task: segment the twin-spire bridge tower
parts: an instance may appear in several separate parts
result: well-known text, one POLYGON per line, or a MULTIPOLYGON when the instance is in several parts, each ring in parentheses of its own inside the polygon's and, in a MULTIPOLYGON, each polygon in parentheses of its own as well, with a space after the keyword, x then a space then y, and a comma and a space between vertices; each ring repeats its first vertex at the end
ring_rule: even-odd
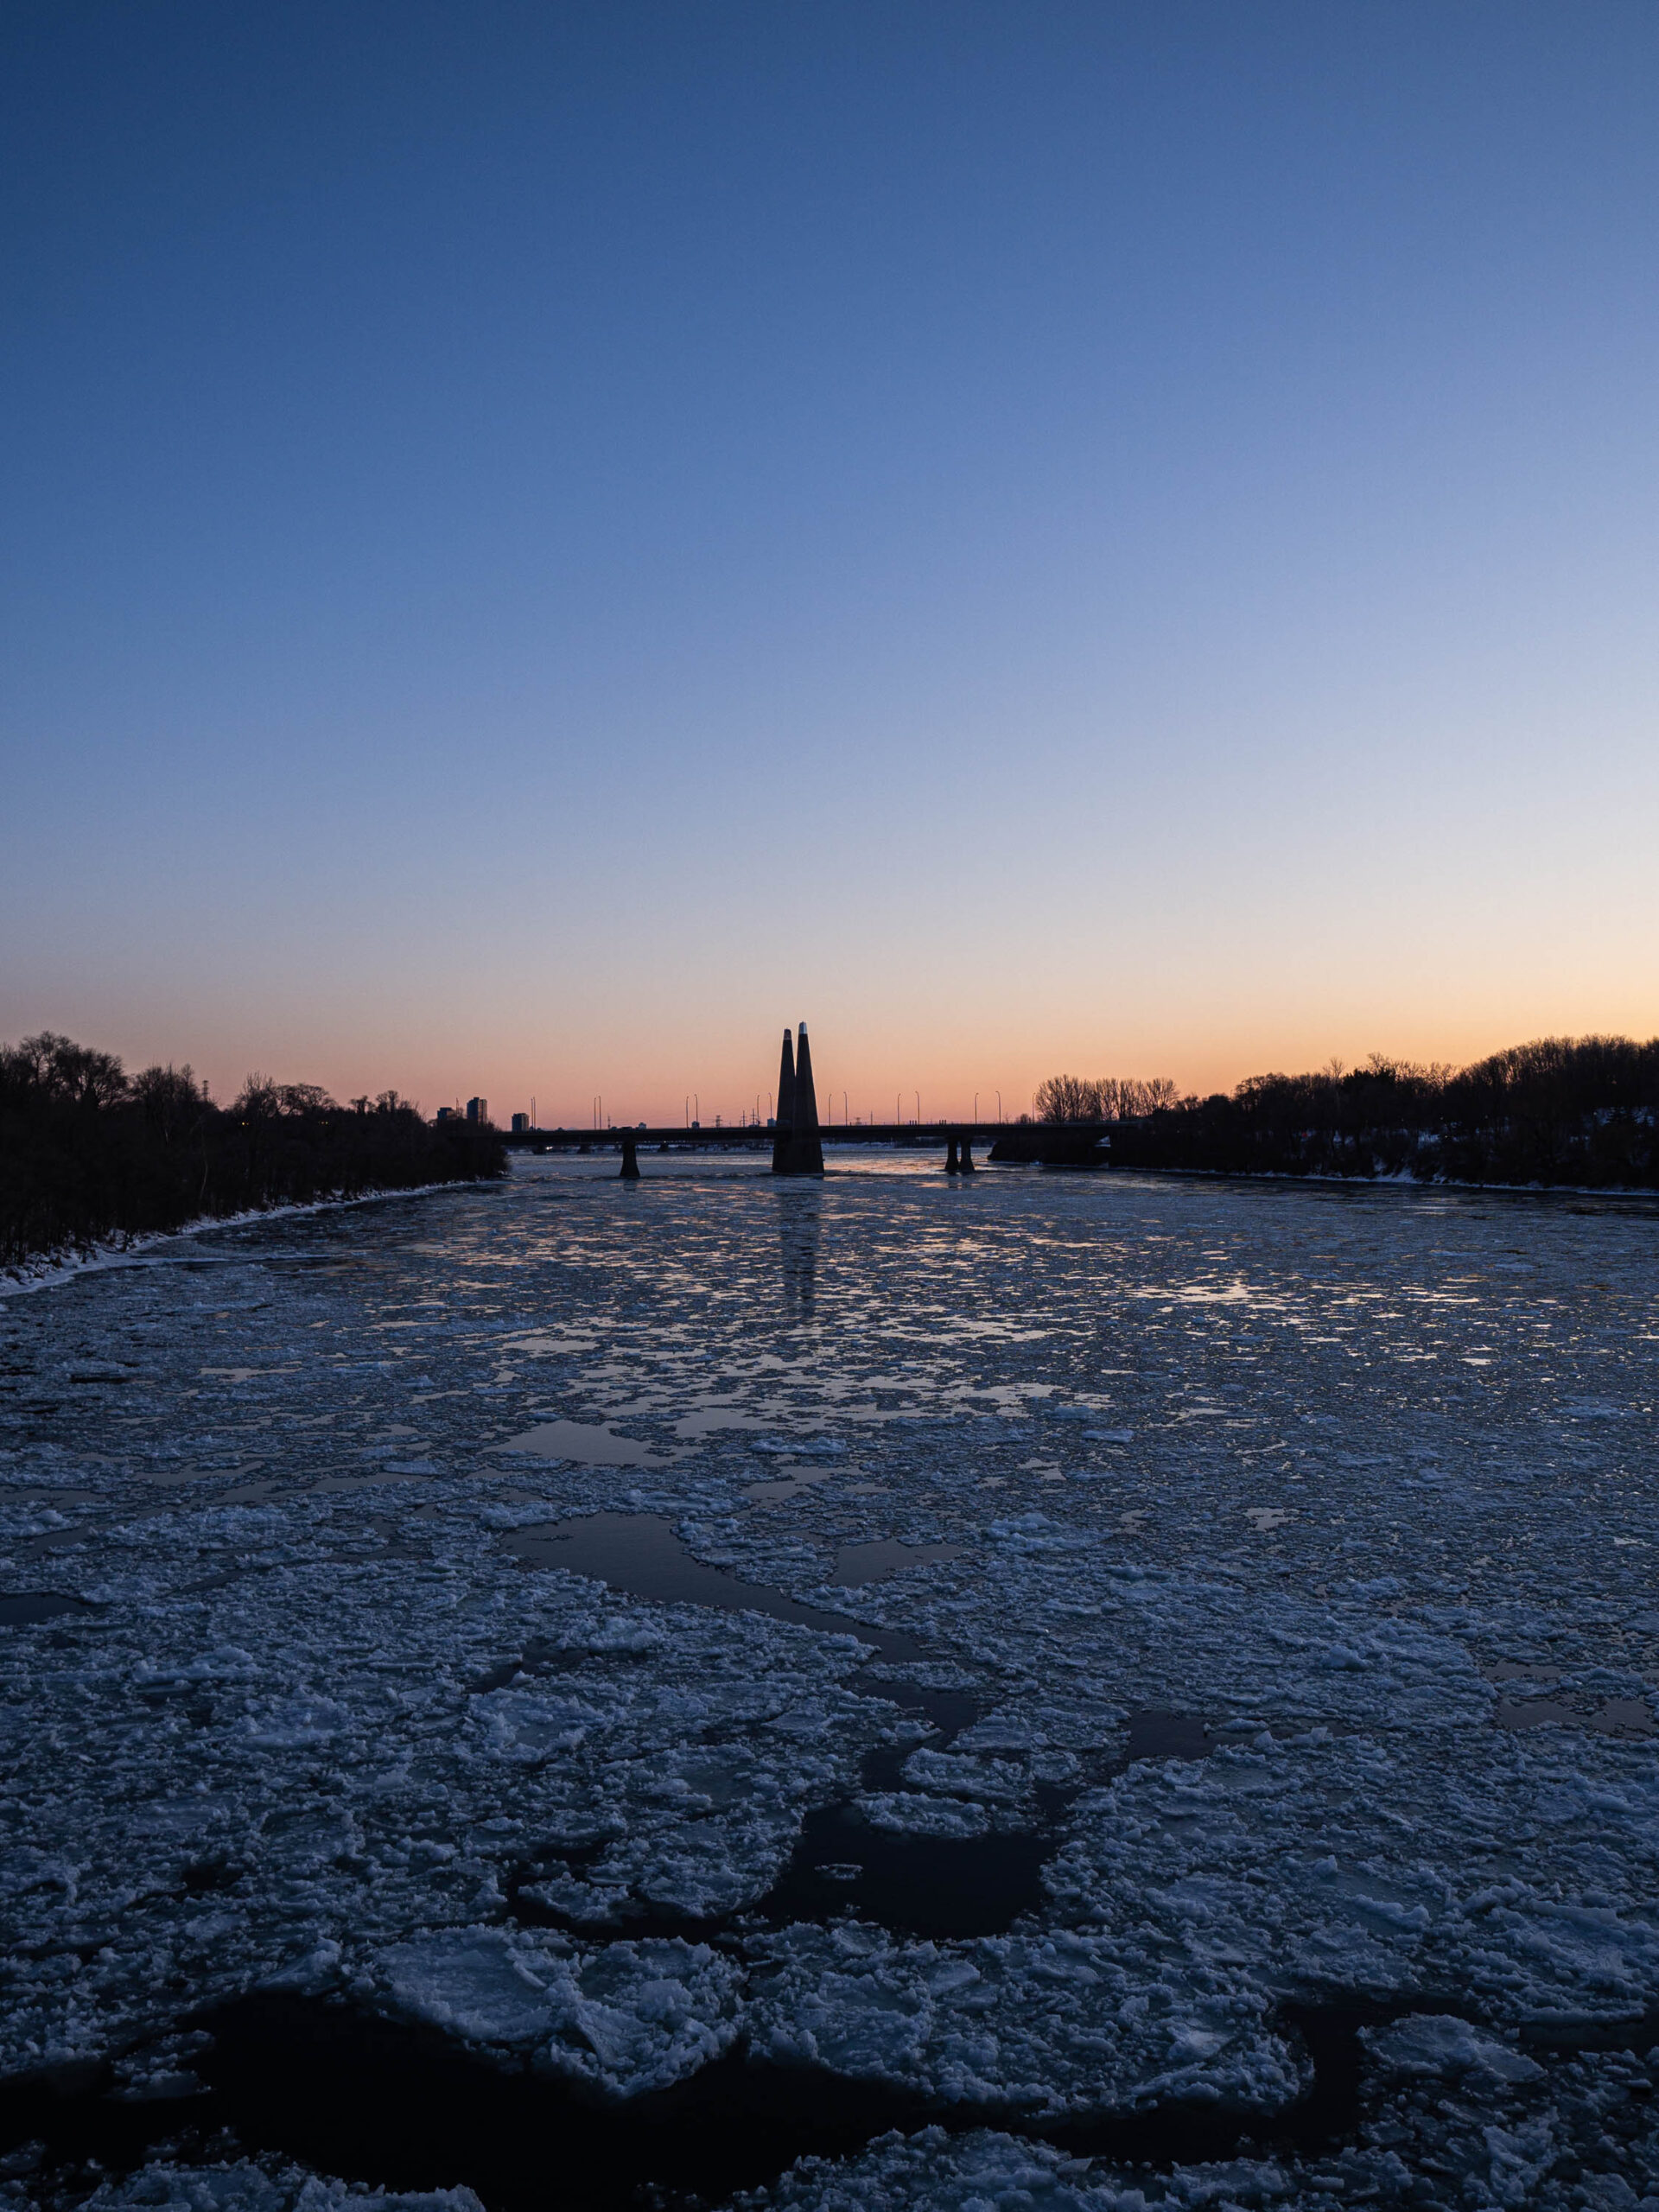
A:
POLYGON ((804 1021, 798 1027, 798 1052, 792 1052, 791 1031, 784 1030, 777 1098, 772 1171, 776 1175, 823 1174, 824 1167, 809 1042, 804 1021))
MULTIPOLYGON (((802 1022, 794 1032, 784 1030, 772 1139, 772 1172, 776 1175, 820 1176, 824 1173, 823 1150, 807 1030, 802 1022)), ((546 1150, 575 1147, 585 1154, 595 1144, 617 1144, 621 1151, 620 1179, 631 1181, 639 1179, 639 1150, 643 1144, 666 1152, 689 1142, 696 1147, 753 1146, 760 1134, 753 1125, 746 1122, 696 1133, 673 1127, 608 1128, 602 1132, 564 1129, 527 1131, 512 1140, 546 1150)), ((974 1173, 973 1142, 993 1141, 1004 1133, 1001 1122, 901 1123, 889 1124, 861 1122, 843 1134, 850 1141, 907 1144, 943 1141, 946 1147, 945 1172, 952 1175, 974 1173)))
MULTIPOLYGON (((772 1169, 776 1175, 823 1175, 824 1164, 807 1031, 804 1022, 798 1026, 792 1050, 791 1033, 786 1027, 783 1036, 772 1169)), ((980 1125, 967 1125, 948 1130, 946 1172, 951 1174, 975 1173, 971 1143, 975 1135, 985 1134, 980 1125)), ((911 1136, 919 1125, 894 1125, 881 1134, 902 1141, 911 1136)))

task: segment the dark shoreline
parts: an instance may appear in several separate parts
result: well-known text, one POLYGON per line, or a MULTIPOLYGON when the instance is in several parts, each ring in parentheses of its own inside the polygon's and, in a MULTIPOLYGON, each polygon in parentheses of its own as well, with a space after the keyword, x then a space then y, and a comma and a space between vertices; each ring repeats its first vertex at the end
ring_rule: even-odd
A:
POLYGON ((315 1205, 497 1177, 506 1172, 503 1141, 489 1123, 427 1122, 413 1104, 390 1092, 341 1106, 315 1085, 279 1085, 252 1077, 230 1107, 218 1106, 188 1069, 152 1068, 129 1078, 118 1059, 48 1033, 0 1050, 0 1268, 16 1268, 284 1206, 315 1205))
MULTIPOLYGON (((1363 1068, 1249 1077, 1230 1093, 1189 1096, 1108 1124, 1060 1120, 1018 1125, 991 1156, 1141 1171, 1337 1181, 1410 1183, 1419 1186, 1639 1192, 1659 1190, 1659 1039, 1547 1039, 1504 1051, 1464 1069, 1417 1066, 1375 1056, 1363 1068)), ((1107 1087, 1065 1077, 1046 1087, 1088 1104, 1107 1087)))

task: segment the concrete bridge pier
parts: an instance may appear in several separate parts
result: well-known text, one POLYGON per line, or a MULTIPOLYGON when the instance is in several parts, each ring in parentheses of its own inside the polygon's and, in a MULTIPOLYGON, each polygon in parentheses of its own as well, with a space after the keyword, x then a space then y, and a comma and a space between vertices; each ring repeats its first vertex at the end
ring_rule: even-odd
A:
POLYGON ((632 1130, 621 1133, 622 1159, 619 1179, 634 1180, 640 1179, 640 1172, 638 1161, 636 1135, 632 1130))
POLYGON ((782 1049, 772 1162, 773 1174, 823 1175, 824 1168, 808 1036, 804 1022, 797 1028, 795 1053, 791 1058, 790 1032, 785 1031, 782 1049))
POLYGON ((960 1172, 958 1158, 957 1140, 954 1134, 949 1137, 945 1168, 946 1174, 956 1174, 960 1172))
POLYGON ((976 1172, 971 1152, 971 1138, 965 1133, 961 1141, 959 1164, 959 1172, 964 1174, 976 1172))
POLYGON ((783 1035, 780 1067, 776 1099, 775 1128, 772 1173, 779 1175, 791 1173, 795 1102, 796 1078, 791 1033, 786 1027, 783 1035))

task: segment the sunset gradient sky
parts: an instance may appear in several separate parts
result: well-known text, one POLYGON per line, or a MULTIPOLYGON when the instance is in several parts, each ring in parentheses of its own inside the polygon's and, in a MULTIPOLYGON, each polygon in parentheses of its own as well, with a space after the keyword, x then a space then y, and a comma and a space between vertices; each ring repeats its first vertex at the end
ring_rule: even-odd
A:
POLYGON ((740 1111, 772 1083, 782 1024, 807 1016, 821 1084, 858 1112, 1017 1109, 1046 1072, 1166 1073, 1192 1089, 1379 1050, 1458 1061, 1541 1033, 1659 1028, 1659 8, 1603 0, 1399 4, 16 4, 0 16, 0 1037, 50 1026, 140 1061, 188 1058, 226 1092, 250 1070, 441 1103, 474 1091, 562 1121, 740 1111))

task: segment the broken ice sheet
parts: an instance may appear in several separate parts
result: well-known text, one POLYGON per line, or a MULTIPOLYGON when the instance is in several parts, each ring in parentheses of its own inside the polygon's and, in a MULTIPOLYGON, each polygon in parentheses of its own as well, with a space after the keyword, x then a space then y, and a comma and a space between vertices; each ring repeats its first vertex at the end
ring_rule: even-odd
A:
MULTIPOLYGON (((695 2074, 729 2031, 867 2078, 1034 2112, 1135 2109, 1191 2094, 1279 2111, 1306 2086, 1306 2056, 1278 2007, 1306 1986, 1466 1992, 1491 2050, 1542 2011, 1597 2022, 1640 2016, 1653 1986, 1650 1745, 1594 1725, 1638 1721, 1659 1657, 1649 1583, 1656 1519, 1618 1410, 1650 1403, 1656 1343, 1628 1322, 1654 1281, 1652 1219, 1454 1195, 1135 1185, 1132 1179, 984 1178, 969 1228, 912 1171, 827 1180, 825 1236, 856 1321, 813 1331, 783 1311, 773 1192, 710 1181, 669 1192, 644 1234, 608 1181, 571 1187, 553 1226, 531 1181, 369 1218, 273 1224, 215 1243, 214 1276, 127 1268, 81 1282, 50 1327, 8 1302, 5 1351, 35 1410, 0 1404, 0 1494, 54 1501, 72 1528, 0 1523, 9 1595, 56 1591, 77 1608, 1 1629, 13 1993, 1 2030, 9 2070, 166 2043, 181 2006, 274 1982, 403 2012, 515 2063, 548 2063, 610 2096, 695 2074), (974 1851, 1010 1838, 1041 1855, 1006 1933, 923 1939, 873 1913, 864 1845, 974 1851), (687 1582, 652 1597, 604 1586, 515 1537, 607 1515, 655 1519, 687 1582), (160 1411, 120 1428, 52 1375, 101 1372, 135 1330, 160 1411), (837 1808, 811 1917, 753 1923, 810 1821, 837 1808), (503 1351, 567 1361, 531 1456, 505 1451, 543 1409, 480 1392, 503 1351), (906 1545, 906 1572, 837 1592, 838 1633, 819 1577, 845 1547, 906 1545), (1484 1670, 1509 1658, 1573 1720, 1516 1730, 1484 1670), (1040 1482, 1058 1465, 1048 1405, 1134 1482, 1040 1482), (745 1585, 783 1593, 787 1619, 670 1599, 745 1585), (1554 1315, 1546 1404, 1582 1409, 1540 1430, 1533 1324, 1554 1315), (215 1499, 257 1445, 281 1498, 215 1499), (785 1486, 805 1537, 781 1541, 760 1477, 785 1486), (1488 1262, 1522 1222, 1532 1274, 1495 1277, 1488 1262), (1189 1718, 1123 1773, 1150 1714, 1189 1718), (673 1917, 718 1924, 706 1967, 673 1917), (672 1430, 695 1409, 743 1421, 680 1440, 672 1430), (417 1363, 391 1354, 410 1317, 423 1319, 417 1363), (856 1419, 861 1467, 825 1447, 856 1419), (885 1745, 892 1774, 866 1789, 863 1763, 885 1745), (872 1664, 877 1630, 912 1663, 872 1664), (66 1536, 48 1567, 18 1548, 66 1536), (151 1487, 150 1468, 213 1476, 151 1487), (319 1484, 386 1475, 367 1495, 319 1484)), ((873 2152, 850 2171, 915 2202, 1084 2188, 1046 2149, 1002 2135, 970 2148, 873 2152)), ((1439 2075, 1494 2130, 1520 2141, 1526 2082, 1472 2061, 1448 2027, 1439 2075)), ((1261 2165, 1209 2190, 1272 2190, 1261 2165)))
POLYGON ((365 1965, 381 2006, 446 2030, 466 2041, 527 2054, 533 2063, 621 2098, 666 2087, 720 2055, 736 2036, 741 1970, 705 1945, 664 1938, 620 1941, 585 1950, 541 1931, 477 1926, 426 1936, 386 1949, 365 1965))
POLYGON ((1522 2051, 1484 2032, 1462 2018, 1434 2014, 1413 2014, 1386 2027, 1362 2031, 1375 2061, 1388 2073, 1402 2077, 1423 2076, 1458 2078, 1471 2073, 1512 2083, 1536 2082, 1543 2077, 1544 2067, 1522 2051))

